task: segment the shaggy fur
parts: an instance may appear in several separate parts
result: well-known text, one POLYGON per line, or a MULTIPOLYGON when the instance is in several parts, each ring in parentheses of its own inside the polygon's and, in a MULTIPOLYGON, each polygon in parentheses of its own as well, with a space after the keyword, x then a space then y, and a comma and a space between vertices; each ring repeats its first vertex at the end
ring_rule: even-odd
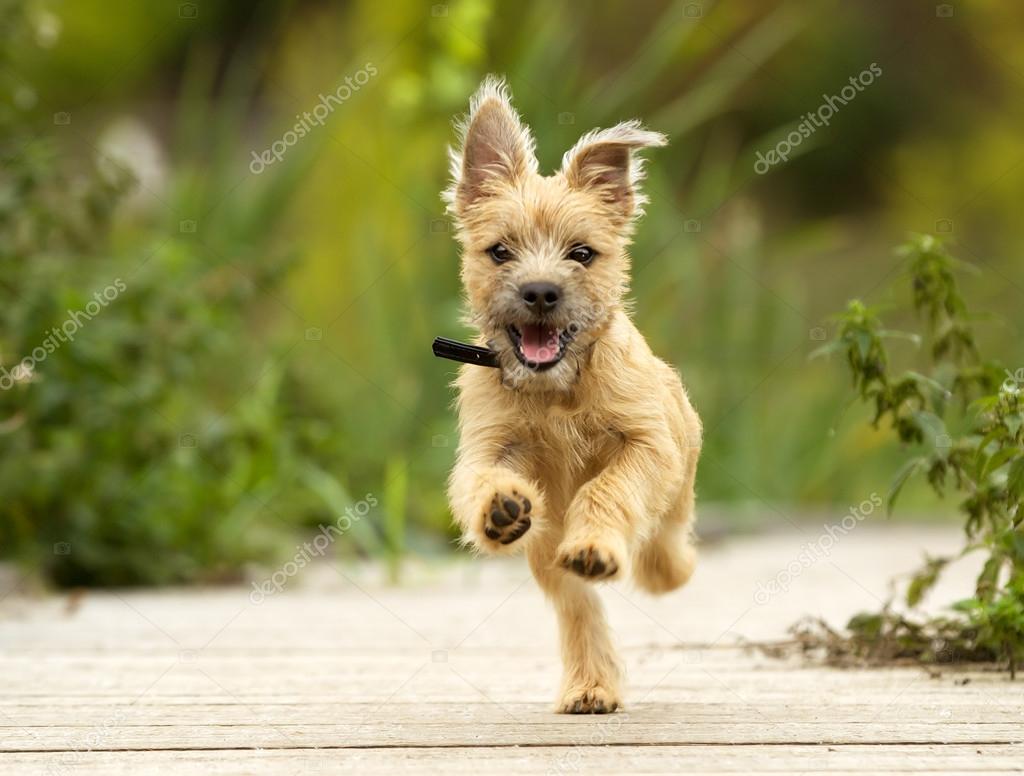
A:
POLYGON ((452 183, 444 194, 463 250, 461 275, 478 341, 498 352, 501 370, 463 365, 457 381, 460 443, 449 485, 449 504, 467 542, 483 553, 504 554, 524 550, 538 583, 553 602, 559 619, 564 675, 557 709, 569 713, 606 713, 620 706, 621 669, 593 582, 632 576, 643 589, 658 593, 673 590, 689 580, 696 558, 692 535, 695 472, 701 444, 701 425, 676 372, 653 354, 624 308, 629 266, 627 247, 644 199, 637 186, 643 174, 636 150, 665 144, 665 137, 631 122, 586 134, 564 157, 561 170, 548 178, 539 175, 532 136, 512 107, 506 85, 489 77, 472 99, 468 116, 459 125, 459 149, 451 152, 452 183), (525 362, 509 326, 524 330, 538 321, 552 331, 572 333, 561 359, 553 363, 525 362), (556 309, 539 313, 524 302, 524 285, 539 282, 555 284, 561 293, 556 309), (570 258, 578 245, 597 251, 589 264, 570 258), (500 263, 492 254, 498 243, 505 247, 500 263))

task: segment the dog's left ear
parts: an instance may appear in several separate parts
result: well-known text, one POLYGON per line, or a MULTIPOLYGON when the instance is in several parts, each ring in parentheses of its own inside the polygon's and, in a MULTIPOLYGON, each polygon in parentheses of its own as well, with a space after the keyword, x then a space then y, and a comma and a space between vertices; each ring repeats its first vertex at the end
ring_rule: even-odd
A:
POLYGON ((562 172, 570 186, 576 189, 593 191, 626 220, 638 215, 647 200, 638 187, 643 177, 643 161, 633 153, 640 148, 665 146, 668 140, 663 134, 643 129, 638 120, 632 120, 608 129, 591 131, 585 135, 563 157, 562 172))
POLYGON ((451 212, 460 217, 474 203, 493 194, 503 186, 518 183, 537 168, 533 137, 512 106, 510 92, 504 80, 494 76, 487 76, 471 100, 469 114, 456 125, 461 140, 459 149, 450 149, 452 183, 443 194, 451 212))

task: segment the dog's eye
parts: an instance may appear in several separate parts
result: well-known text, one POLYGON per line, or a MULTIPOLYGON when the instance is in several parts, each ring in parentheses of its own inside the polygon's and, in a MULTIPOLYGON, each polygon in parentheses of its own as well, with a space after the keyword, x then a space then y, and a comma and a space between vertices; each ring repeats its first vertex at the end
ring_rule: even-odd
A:
POLYGON ((496 264, 502 264, 512 259, 514 255, 508 247, 501 243, 497 243, 486 251, 496 264))
POLYGON ((588 265, 596 255, 596 251, 585 245, 576 245, 571 248, 567 255, 568 259, 578 262, 584 265, 588 265))

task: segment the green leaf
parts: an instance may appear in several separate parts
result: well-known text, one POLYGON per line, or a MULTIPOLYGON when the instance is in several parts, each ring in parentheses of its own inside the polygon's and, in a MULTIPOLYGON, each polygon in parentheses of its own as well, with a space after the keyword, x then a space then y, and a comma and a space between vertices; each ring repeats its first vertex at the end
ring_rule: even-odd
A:
POLYGON ((1017 447, 1008 447, 999 450, 989 458, 982 471, 981 479, 982 481, 990 474, 994 472, 1012 460, 1022 460, 1021 456, 1024 455, 1024 451, 1017 447))
POLYGON ((1004 562, 1003 556, 991 556, 986 562, 977 580, 976 587, 976 595, 982 601, 990 601, 994 595, 997 587, 999 574, 1004 562))
POLYGON ((872 613, 859 613, 851 618, 847 624, 847 628, 852 632, 865 639, 870 641, 876 639, 880 633, 885 623, 884 617, 880 614, 872 613))
POLYGON ((910 341, 916 346, 920 346, 922 342, 921 336, 915 333, 895 330, 882 329, 877 332, 877 336, 881 338, 896 339, 902 339, 910 341))
POLYGON ((970 614, 976 612, 982 605, 980 601, 977 598, 973 597, 954 602, 950 608, 956 611, 970 614))
POLYGON ((950 561, 949 557, 938 557, 934 558, 927 558, 925 566, 914 576, 907 590, 906 599, 907 605, 913 607, 918 605, 923 598, 935 585, 941 572, 950 561))
POLYGON ((938 415, 926 410, 919 410, 912 413, 912 417, 917 421, 917 427, 926 433, 926 437, 933 447, 945 449, 949 447, 952 442, 944 421, 938 415))
POLYGON ((927 468, 928 460, 924 457, 916 457, 906 462, 897 474, 890 488, 887 500, 887 514, 891 514, 894 503, 898 495, 909 478, 913 475, 923 471, 927 468))
POLYGON ((843 341, 837 339, 818 347, 809 354, 808 360, 812 360, 818 358, 826 356, 845 349, 846 345, 843 341))
POLYGON ((1024 495, 1024 457, 1019 457, 1011 465, 1007 474, 1007 490, 1011 501, 1019 503, 1024 495))
POLYGON ((1008 551, 1012 554, 1015 564, 1019 567, 1024 567, 1024 530, 1017 529, 1010 532, 1008 543, 1008 551))
POLYGON ((950 392, 947 387, 932 378, 914 371, 908 370, 903 376, 913 379, 916 383, 926 385, 943 396, 948 396, 950 392))
POLYGON ((863 330, 859 330, 854 333, 854 337, 858 350, 859 356, 862 361, 866 359, 871 347, 872 342, 872 338, 869 332, 863 330))
POLYGON ((1005 429, 1000 425, 998 425, 981 438, 977 445, 974 465, 979 470, 983 472, 987 465, 988 453, 989 446, 1001 440, 1006 434, 1005 429))
POLYGON ((1016 438, 1017 435, 1024 423, 1024 418, 1020 415, 1012 415, 1004 418, 1004 423, 1011 437, 1016 438))

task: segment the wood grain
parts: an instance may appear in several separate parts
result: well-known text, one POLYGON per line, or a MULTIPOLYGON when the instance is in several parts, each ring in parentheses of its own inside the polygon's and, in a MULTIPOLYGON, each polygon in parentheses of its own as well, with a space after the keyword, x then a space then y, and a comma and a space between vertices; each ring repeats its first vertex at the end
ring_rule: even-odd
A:
MULTIPOLYGON (((1019 772, 1024 766, 1024 686, 997 672, 906 668, 840 670, 764 656, 748 642, 785 637, 787 627, 803 614, 823 614, 837 624, 886 593, 881 564, 891 573, 913 568, 924 546, 935 552, 958 541, 954 531, 860 526, 826 558, 789 580, 784 591, 761 603, 753 593, 795 557, 814 529, 739 540, 706 551, 692 586, 658 600, 621 586, 602 591, 628 667, 627 705, 623 712, 605 717, 567 717, 550 711, 559 672, 553 617, 520 562, 412 565, 403 587, 384 586, 377 567, 345 567, 322 563, 289 580, 286 589, 254 604, 249 588, 87 593, 69 608, 65 597, 7 597, 0 606, 0 771, 4 773, 430 773, 790 773, 1019 772)), ((954 570, 949 589, 970 579, 971 567, 954 570)))

